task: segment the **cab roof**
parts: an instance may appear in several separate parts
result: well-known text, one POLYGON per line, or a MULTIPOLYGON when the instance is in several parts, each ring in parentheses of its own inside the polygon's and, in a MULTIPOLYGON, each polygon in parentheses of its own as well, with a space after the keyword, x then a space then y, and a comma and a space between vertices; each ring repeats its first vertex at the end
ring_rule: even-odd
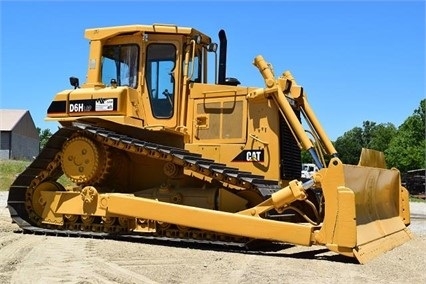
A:
POLYGON ((201 35, 203 43, 204 42, 210 43, 211 41, 210 37, 193 28, 187 27, 182 27, 171 24, 153 24, 151 25, 129 25, 117 26, 94 28, 90 28, 85 30, 85 38, 92 40, 104 40, 115 36, 132 34, 145 33, 172 34, 177 34, 191 36, 201 35))

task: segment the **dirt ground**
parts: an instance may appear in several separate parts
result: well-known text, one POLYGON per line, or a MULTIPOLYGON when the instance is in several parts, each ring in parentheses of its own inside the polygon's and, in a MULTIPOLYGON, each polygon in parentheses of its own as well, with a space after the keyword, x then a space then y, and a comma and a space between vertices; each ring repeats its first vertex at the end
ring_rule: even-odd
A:
POLYGON ((292 246, 276 252, 254 253, 221 250, 205 247, 168 246, 164 244, 140 243, 121 241, 81 238, 46 236, 23 234, 16 225, 12 223, 6 206, 7 192, 0 192, 0 283, 346 283, 426 283, 426 203, 411 203, 412 223, 410 227, 415 237, 410 241, 363 265, 358 264, 350 259, 334 254, 321 247, 296 247, 292 246))

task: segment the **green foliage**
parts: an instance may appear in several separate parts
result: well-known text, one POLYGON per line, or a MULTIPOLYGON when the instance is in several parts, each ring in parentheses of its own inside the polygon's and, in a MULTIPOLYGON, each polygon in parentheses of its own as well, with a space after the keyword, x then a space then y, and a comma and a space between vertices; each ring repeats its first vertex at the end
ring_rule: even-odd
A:
POLYGON ((410 202, 425 203, 426 203, 426 200, 424 199, 418 198, 414 196, 410 196, 409 199, 410 202))
POLYGON ((393 138, 388 148, 385 152, 389 166, 398 168, 402 172, 414 169, 426 168, 426 149, 425 132, 426 134, 425 125, 425 99, 420 102, 420 106, 414 111, 413 115, 409 116, 398 129, 397 133, 393 138))
POLYGON ((346 132, 345 132, 343 136, 337 138, 334 144, 340 158, 344 163, 349 164, 357 164, 360 156, 361 150, 363 146, 362 140, 363 132, 362 128, 358 127, 354 127, 354 128, 346 132))
POLYGON ((40 143, 40 150, 43 149, 47 142, 49 140, 52 135, 52 134, 50 130, 51 129, 47 129, 41 130, 41 128, 37 127, 38 135, 39 133, 40 143))
POLYGON ((27 161, 5 160, 0 160, 0 191, 4 191, 9 189, 10 186, 13 182, 16 179, 17 175, 24 171, 24 170, 30 163, 31 162, 27 161))
POLYGON ((344 133, 344 135, 338 138, 335 142, 335 147, 342 161, 348 164, 358 164, 359 159, 362 148, 367 148, 385 152, 393 136, 398 132, 396 128, 392 123, 379 124, 369 121, 363 121, 363 127, 355 127, 349 131, 344 133))
MULTIPOLYGON (((20 174, 30 165, 31 161, 8 160, 0 160, 0 191, 7 191, 15 180, 19 174, 20 174)), ((64 174, 58 180, 64 187, 71 186, 75 186, 75 184, 70 181, 64 174)))
POLYGON ((397 129, 393 124, 389 123, 384 123, 386 124, 380 124, 375 126, 371 134, 371 138, 367 144, 367 148, 376 150, 384 152, 386 150, 390 143, 392 139, 396 134, 397 133, 397 129))
POLYGON ((346 132, 334 142, 335 147, 342 161, 348 164, 357 164, 362 148, 368 148, 384 152, 388 168, 395 167, 402 172, 415 169, 426 168, 426 160, 425 119, 426 115, 425 108, 425 98, 420 102, 420 106, 414 111, 413 115, 409 116, 397 129, 392 123, 377 124, 370 121, 364 121, 362 127, 356 127, 346 132))
POLYGON ((302 150, 301 153, 301 159, 302 163, 312 163, 312 158, 308 151, 304 150, 302 150))

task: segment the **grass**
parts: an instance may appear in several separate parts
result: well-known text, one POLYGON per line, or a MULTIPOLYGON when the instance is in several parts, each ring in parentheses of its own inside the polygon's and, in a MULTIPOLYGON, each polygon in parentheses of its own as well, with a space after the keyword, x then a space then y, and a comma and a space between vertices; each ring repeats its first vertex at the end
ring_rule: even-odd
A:
POLYGON ((410 196, 410 202, 426 202, 426 199, 418 198, 414 196, 410 196))
POLYGON ((19 174, 25 170, 25 169, 30 163, 31 162, 27 161, 5 160, 0 160, 0 191, 4 191, 8 190, 10 186, 19 174))
MULTIPOLYGON (((0 191, 8 191, 11 185, 19 174, 23 172, 30 164, 32 162, 28 161, 6 160, 0 160, 0 191)), ((68 180, 64 175, 58 181, 65 186, 73 185, 73 183, 68 180)))

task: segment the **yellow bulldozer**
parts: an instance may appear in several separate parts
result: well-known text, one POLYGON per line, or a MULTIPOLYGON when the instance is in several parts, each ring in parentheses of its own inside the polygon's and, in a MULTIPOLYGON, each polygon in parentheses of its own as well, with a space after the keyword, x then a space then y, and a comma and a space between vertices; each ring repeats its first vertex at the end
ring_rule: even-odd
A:
POLYGON ((71 88, 57 93, 48 108, 46 120, 59 122, 60 128, 52 136, 37 158, 19 175, 10 187, 8 205, 12 219, 23 231, 44 234, 114 238, 127 237, 140 239, 149 238, 247 247, 256 242, 309 246, 321 245, 336 253, 356 258, 361 264, 411 239, 408 191, 401 185, 399 170, 387 169, 382 152, 363 149, 358 166, 343 164, 308 102, 306 93, 288 70, 277 77, 272 67, 260 54, 252 62, 264 79, 265 87, 243 87, 237 78, 226 77, 227 55, 227 39, 224 29, 218 32, 219 43, 214 43, 209 36, 193 28, 166 24, 103 27, 84 30, 90 43, 86 82, 80 86, 79 78, 70 77, 71 88), (307 179, 301 177, 301 151, 308 151, 319 170, 307 179), (61 184, 62 176, 69 180, 69 184, 61 184))

